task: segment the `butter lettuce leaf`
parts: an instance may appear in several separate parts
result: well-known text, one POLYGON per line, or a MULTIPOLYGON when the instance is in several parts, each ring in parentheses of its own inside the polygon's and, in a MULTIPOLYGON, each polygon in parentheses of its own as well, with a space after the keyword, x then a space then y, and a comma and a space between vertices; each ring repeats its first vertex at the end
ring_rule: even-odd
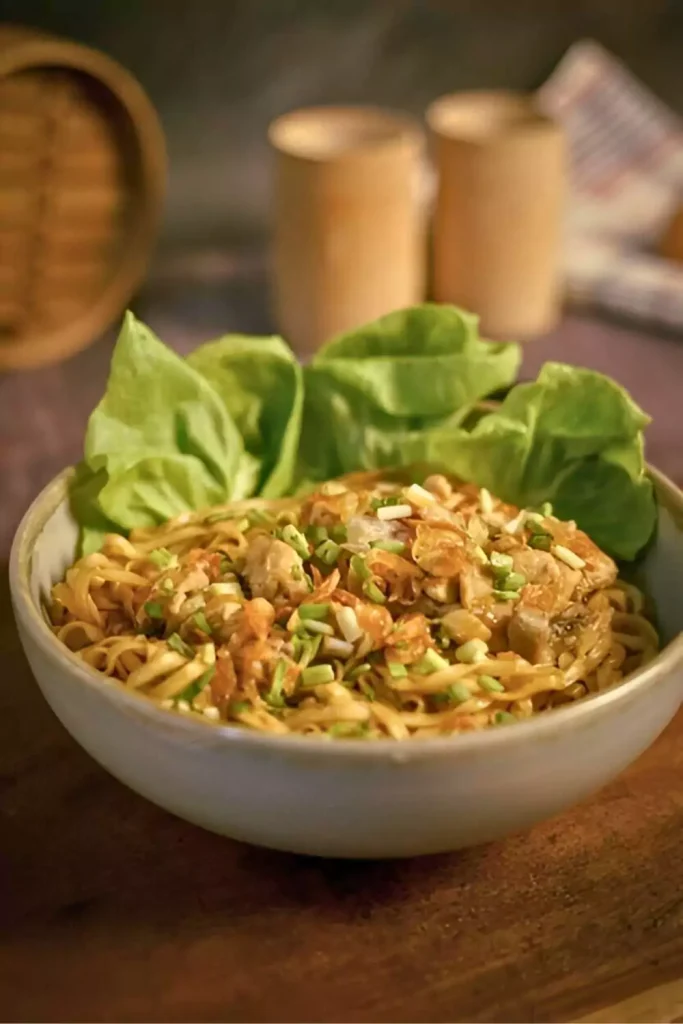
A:
POLYGON ((546 363, 535 382, 516 385, 497 409, 481 417, 471 431, 444 432, 433 438, 428 457, 462 478, 486 487, 506 501, 530 508, 550 500, 559 518, 575 520, 599 546, 619 559, 632 560, 653 535, 656 522, 656 507, 652 484, 645 471, 642 430, 650 420, 619 384, 597 372, 557 363, 546 363))
POLYGON ((288 492, 293 482, 300 436, 303 407, 303 377, 302 368, 289 348, 281 338, 229 335, 199 347, 188 357, 187 364, 199 372, 213 387, 239 430, 246 450, 259 469, 255 489, 264 498, 278 497, 288 492))
POLYGON ((431 432, 457 427, 479 399, 514 382, 520 360, 520 348, 515 344, 495 344, 482 339, 478 332, 478 318, 456 307, 427 304, 389 314, 364 327, 339 336, 323 347, 305 370, 305 407, 301 449, 301 476, 312 479, 323 479, 356 469, 368 469, 399 464, 415 450, 421 452, 429 447, 431 432))
POLYGON ((184 511, 251 494, 259 468, 245 449, 240 433, 221 400, 206 379, 162 343, 131 313, 127 313, 114 351, 106 393, 90 417, 85 440, 84 461, 71 496, 81 525, 100 530, 107 522, 125 531, 138 526, 152 526, 184 511))

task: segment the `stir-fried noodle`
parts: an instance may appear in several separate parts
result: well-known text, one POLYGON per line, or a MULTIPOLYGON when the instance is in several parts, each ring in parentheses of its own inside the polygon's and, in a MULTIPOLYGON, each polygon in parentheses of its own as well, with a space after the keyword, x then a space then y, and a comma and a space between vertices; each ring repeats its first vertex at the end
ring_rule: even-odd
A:
POLYGON ((606 688, 655 656, 659 637, 643 613, 642 594, 617 578, 616 564, 574 525, 555 518, 549 505, 533 512, 502 503, 486 491, 432 474, 420 486, 365 473, 332 482, 305 499, 270 502, 255 500, 180 516, 156 528, 107 537, 100 552, 80 559, 53 589, 50 616, 56 635, 91 667, 177 712, 277 733, 315 733, 332 737, 395 738, 442 735, 513 722, 606 688))

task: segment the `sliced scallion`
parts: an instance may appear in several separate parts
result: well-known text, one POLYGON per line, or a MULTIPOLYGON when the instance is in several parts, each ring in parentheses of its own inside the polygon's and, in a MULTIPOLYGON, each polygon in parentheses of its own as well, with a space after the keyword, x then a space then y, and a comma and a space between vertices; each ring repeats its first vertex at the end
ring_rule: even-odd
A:
POLYGON ((412 666, 412 671, 422 675, 428 675, 442 670, 449 667, 449 662, 444 658, 433 648, 429 648, 418 662, 412 666))
POLYGON ((390 676, 395 679, 404 678, 408 675, 405 665, 399 662, 387 662, 387 666, 390 676))
POLYGON ((200 610, 192 616, 192 622, 197 628, 208 635, 211 635, 212 630, 204 612, 200 610))
POLYGON ((362 580, 366 581, 372 579, 372 573, 365 561, 360 555, 354 554, 350 560, 350 566, 353 572, 362 580))
POLYGON ((312 620, 324 620, 329 616, 330 607, 330 603, 304 603, 299 606, 298 611, 299 617, 303 620, 307 619, 312 620))
POLYGON ((150 551, 147 557, 154 565, 161 569, 167 569, 178 564, 177 556, 173 554, 166 548, 163 547, 150 551))
POLYGON ((167 642, 168 646, 177 653, 178 653, 192 661, 195 655, 194 649, 184 641, 177 633, 173 633, 168 637, 167 642))
POLYGON ((164 610, 162 606, 159 602, 149 601, 144 604, 144 609, 148 616, 153 619, 163 619, 164 615, 164 610))
POLYGON ((505 711, 497 711, 494 716, 494 721, 496 725, 506 725, 515 723, 517 720, 515 716, 509 712, 505 711))
POLYGON ((277 707, 281 707, 285 704, 282 694, 282 689, 287 669, 287 662, 283 659, 279 659, 276 663, 273 672, 271 685, 266 695, 266 701, 271 705, 277 707))
POLYGON ((386 604, 386 597, 384 594, 374 581, 370 580, 365 580, 362 588, 364 593, 373 603, 382 604, 386 604))
POLYGON ((489 692, 504 692, 505 688, 503 684, 496 678, 490 675, 481 675, 477 678, 477 682, 480 688, 489 692))
POLYGON ((301 682, 304 687, 312 687, 329 683, 334 681, 335 676, 334 671, 331 665, 324 664, 305 668, 301 674, 301 682))
POLYGON ((339 557, 341 550, 340 546, 331 539, 327 539, 316 547, 315 552, 316 556, 326 565, 332 565, 336 563, 339 557))
POLYGON ((310 555, 309 545, 304 535, 292 524, 286 524, 282 530, 282 540, 291 546, 302 559, 308 559, 310 555))
POLYGON ((379 540, 371 542, 371 547, 377 549, 386 551, 390 553, 401 554, 405 551, 406 545, 402 541, 390 540, 379 540))
POLYGON ((472 664, 485 659, 488 653, 488 645, 480 639, 474 638, 466 642, 457 648, 455 652, 456 659, 460 662, 466 664, 472 664))

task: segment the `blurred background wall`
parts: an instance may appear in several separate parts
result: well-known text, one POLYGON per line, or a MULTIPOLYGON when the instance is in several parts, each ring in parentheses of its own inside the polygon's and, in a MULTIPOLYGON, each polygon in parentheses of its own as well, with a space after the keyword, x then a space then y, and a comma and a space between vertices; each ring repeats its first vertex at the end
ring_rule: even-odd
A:
POLYGON ((670 105, 683 115, 683 0, 390 0, 0 0, 0 20, 35 26, 98 47, 125 64, 143 84, 161 115, 169 146, 170 176, 164 240, 173 243, 219 243, 264 235, 268 221, 270 168, 265 135, 269 120, 295 106, 319 103, 371 102, 421 113, 431 98, 453 89, 500 86, 531 88, 540 84, 573 41, 589 36, 597 39, 619 56, 670 105))

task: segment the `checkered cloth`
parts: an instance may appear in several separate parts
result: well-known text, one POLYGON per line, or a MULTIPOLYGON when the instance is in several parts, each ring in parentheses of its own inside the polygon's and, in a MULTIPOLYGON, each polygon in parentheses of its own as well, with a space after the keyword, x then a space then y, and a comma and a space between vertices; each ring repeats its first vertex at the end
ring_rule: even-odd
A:
POLYGON ((683 199, 683 127, 677 117, 633 77, 624 66, 595 42, 585 41, 574 44, 537 95, 542 109, 565 125, 569 141, 572 166, 572 199, 568 218, 565 263, 568 297, 636 319, 683 330, 683 267, 657 256, 655 247, 676 207, 683 199))

